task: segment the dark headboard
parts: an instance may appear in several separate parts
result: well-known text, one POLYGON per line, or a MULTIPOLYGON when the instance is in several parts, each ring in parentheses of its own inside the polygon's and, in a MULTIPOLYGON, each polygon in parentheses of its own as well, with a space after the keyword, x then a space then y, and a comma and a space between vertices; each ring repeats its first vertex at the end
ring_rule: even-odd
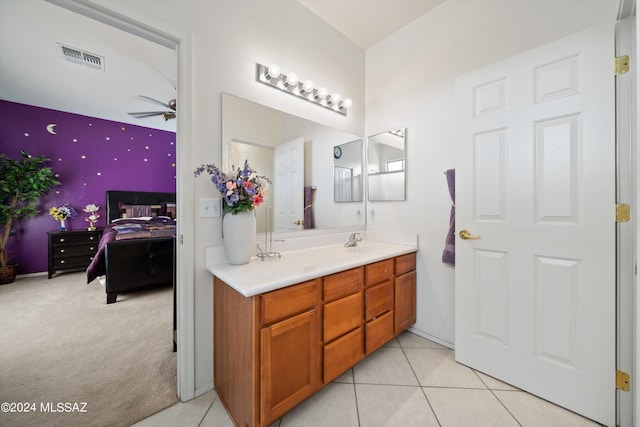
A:
POLYGON ((124 191, 106 191, 107 215, 107 223, 110 224, 113 220, 121 217, 120 207, 123 205, 150 205, 166 203, 176 203, 176 193, 158 192, 124 191))

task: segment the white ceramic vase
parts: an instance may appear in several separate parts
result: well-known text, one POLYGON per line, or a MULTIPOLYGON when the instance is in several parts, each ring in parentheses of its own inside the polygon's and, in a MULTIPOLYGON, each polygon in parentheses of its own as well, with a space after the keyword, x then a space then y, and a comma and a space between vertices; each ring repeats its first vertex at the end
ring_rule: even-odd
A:
POLYGON ((254 248, 256 229, 256 220, 254 211, 244 211, 236 214, 226 213, 223 218, 223 237, 226 254, 230 264, 238 265, 249 263, 252 255, 255 251, 254 248))

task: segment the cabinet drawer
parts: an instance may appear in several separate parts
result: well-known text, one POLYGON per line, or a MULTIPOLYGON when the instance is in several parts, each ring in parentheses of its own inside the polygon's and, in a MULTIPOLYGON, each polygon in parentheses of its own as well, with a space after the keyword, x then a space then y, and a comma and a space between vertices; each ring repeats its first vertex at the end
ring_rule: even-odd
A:
POLYGON ((394 284, 392 280, 389 280, 383 283, 366 289, 365 292, 365 320, 367 321, 388 311, 393 309, 394 288, 394 284))
POLYGON ((370 286, 392 279, 394 272, 394 261, 395 260, 391 259, 386 260, 367 265, 365 274, 366 280, 366 286, 370 286))
POLYGON ((396 257, 395 262, 395 275, 401 275, 416 269, 416 255, 417 254, 413 253, 408 254, 396 257))
POLYGON ((83 256, 79 256, 59 258, 54 259, 53 264, 54 268, 60 270, 64 269, 81 268, 88 267, 91 262, 93 258, 93 255, 85 255, 83 256))
POLYGON ((362 295, 360 292, 327 304, 324 307, 324 343, 328 342, 337 337, 357 327, 361 326, 361 322, 363 310, 362 295))
POLYGON ((80 243, 90 243, 94 242, 97 244, 100 239, 100 232, 91 233, 87 233, 69 232, 67 233, 63 233, 57 234, 52 237, 52 243, 55 245, 62 245, 80 243))
POLYGON ((324 382, 325 384, 333 380, 348 369, 364 358, 363 343, 363 336, 362 327, 357 329, 331 343, 324 346, 324 382))
POLYGON ((394 335, 394 320, 393 311, 390 311, 382 315, 367 323, 365 327, 366 329, 366 353, 367 355, 379 348, 391 339, 394 335))
POLYGON ((64 246, 57 246, 53 248, 53 257, 66 257, 78 255, 91 255, 96 253, 98 248, 98 242, 94 245, 86 245, 64 246))
POLYGON ((267 324, 296 314, 315 307, 319 304, 320 278, 307 282, 274 291, 261 295, 260 299, 261 311, 261 320, 262 324, 267 324))
POLYGON ((349 270, 324 277, 324 285, 323 298, 325 303, 338 299, 344 296, 350 295, 361 290, 363 284, 364 274, 363 267, 353 269, 349 270))

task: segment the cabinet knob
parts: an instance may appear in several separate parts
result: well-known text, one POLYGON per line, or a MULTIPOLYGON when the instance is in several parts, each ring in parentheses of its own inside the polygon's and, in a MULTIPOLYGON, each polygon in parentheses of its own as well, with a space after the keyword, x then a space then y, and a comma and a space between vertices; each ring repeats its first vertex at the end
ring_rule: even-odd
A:
POLYGON ((94 249, 94 247, 90 247, 90 250, 93 251, 94 249))
POLYGON ((63 253, 65 252, 65 249, 61 249, 60 252, 63 253))
POLYGON ((60 238, 60 240, 59 240, 61 243, 65 241, 65 239, 64 238, 60 238))
POLYGON ((90 240, 94 240, 94 236, 90 236, 90 240))
POLYGON ((63 264, 65 263, 65 260, 61 260, 60 263, 63 264))

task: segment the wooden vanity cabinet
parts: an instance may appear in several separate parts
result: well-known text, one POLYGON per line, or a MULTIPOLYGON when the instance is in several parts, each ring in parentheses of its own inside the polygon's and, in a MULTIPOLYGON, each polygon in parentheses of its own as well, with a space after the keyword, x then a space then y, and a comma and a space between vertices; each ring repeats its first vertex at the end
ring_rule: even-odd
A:
POLYGON ((333 380, 364 358, 363 313, 363 299, 364 267, 360 267, 324 277, 323 282, 323 343, 324 375, 323 379, 325 384, 333 380))
POLYGON ((237 427, 266 427, 377 349, 416 321, 416 254, 412 253, 366 265, 251 297, 245 297, 214 275, 214 382, 217 393, 237 427))
POLYGON ((394 334, 396 335, 416 322, 416 253, 409 253, 395 258, 395 293, 394 334))
POLYGON ((237 426, 267 426, 317 391, 322 386, 321 337, 321 278, 248 298, 243 296, 215 276, 214 281, 214 383, 218 394, 237 426))
POLYGON ((394 319, 393 315, 394 309, 394 258, 370 264, 365 267, 365 281, 366 285, 365 294, 365 350, 367 355, 371 353, 393 338, 394 334, 394 319))

